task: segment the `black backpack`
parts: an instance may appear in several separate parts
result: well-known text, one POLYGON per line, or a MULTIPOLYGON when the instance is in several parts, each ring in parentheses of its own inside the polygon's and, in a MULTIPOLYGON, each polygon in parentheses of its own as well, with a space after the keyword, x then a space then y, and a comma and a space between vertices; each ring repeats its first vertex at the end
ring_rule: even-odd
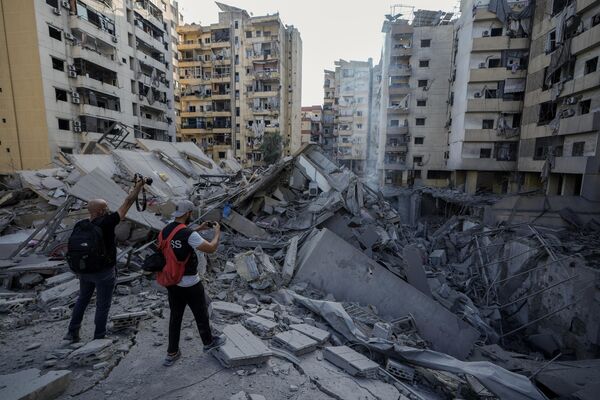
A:
POLYGON ((76 273, 90 273, 102 271, 108 267, 109 263, 105 248, 102 229, 97 225, 86 219, 76 223, 68 241, 68 248, 66 258, 71 270, 76 273))

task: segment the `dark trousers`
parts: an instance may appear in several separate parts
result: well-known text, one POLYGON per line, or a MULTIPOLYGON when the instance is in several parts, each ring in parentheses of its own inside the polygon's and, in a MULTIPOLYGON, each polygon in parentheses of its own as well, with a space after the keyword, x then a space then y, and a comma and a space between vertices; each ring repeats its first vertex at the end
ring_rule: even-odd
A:
POLYGON ((106 336, 106 328, 108 316, 116 280, 116 275, 114 267, 107 270, 95 273, 79 274, 80 286, 80 290, 78 298, 73 309, 72 317, 68 328, 70 333, 78 334, 85 311, 90 301, 95 290, 97 291, 96 302, 94 339, 106 336))
POLYGON ((186 306, 189 306, 194 316, 203 344, 207 346, 213 339, 210 327, 208 312, 203 286, 200 282, 195 285, 188 287, 171 286, 167 288, 170 309, 169 330, 169 338, 168 353, 176 353, 179 349, 180 334, 183 317, 186 306))

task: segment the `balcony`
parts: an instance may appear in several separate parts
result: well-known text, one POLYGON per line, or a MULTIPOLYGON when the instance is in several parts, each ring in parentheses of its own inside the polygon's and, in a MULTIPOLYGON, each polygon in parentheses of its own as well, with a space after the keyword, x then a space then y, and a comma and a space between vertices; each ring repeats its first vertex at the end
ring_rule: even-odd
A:
POLYGON ((177 46, 177 50, 179 51, 188 50, 192 50, 196 49, 198 50, 202 48, 202 44, 197 42, 194 42, 190 43, 179 43, 177 46))
POLYGON ((117 89, 117 82, 114 82, 114 84, 104 83, 98 80, 89 77, 84 75, 78 75, 76 81, 77 87, 83 87, 103 92, 107 92, 112 93, 117 89))
POLYGON ((467 112, 492 112, 496 113, 500 112, 513 113, 519 113, 522 109, 522 101, 505 101, 501 99, 495 98, 480 98, 476 99, 468 99, 467 104, 467 112))
MULTIPOLYGON (((600 70, 595 72, 584 75, 568 81, 563 83, 563 89, 560 94, 561 97, 565 97, 574 95, 579 93, 585 91, 589 90, 598 86, 598 82, 600 82, 600 70)), ((551 90, 544 92, 550 94, 551 90)))
POLYGON ((113 39, 113 35, 106 31, 99 28, 95 25, 85 19, 79 17, 75 15, 70 15, 70 24, 71 30, 79 30, 91 33, 95 37, 107 43, 112 43, 113 39))
POLYGON ((247 93, 248 97, 251 98, 258 98, 277 97, 279 94, 279 92, 274 90, 269 90, 271 91, 252 91, 247 93))
POLYGON ((577 55, 590 49, 598 44, 598 38, 600 38, 600 25, 597 25, 580 34, 572 39, 571 48, 571 52, 573 55, 577 55))
POLYGON ((517 161, 498 161, 492 158, 468 158, 462 157, 458 169, 476 170, 483 171, 500 171, 505 172, 516 171, 517 165, 517 161))
POLYGON ((410 111, 408 108, 397 106, 391 106, 387 107, 387 112, 388 114, 399 115, 405 115, 410 113, 410 111))
POLYGON ((481 7, 481 8, 478 7, 474 16, 474 21, 490 21, 497 20, 496 14, 492 12, 488 11, 487 6, 485 8, 481 7))
POLYGON ((147 10, 142 7, 139 3, 136 3, 134 8, 134 12, 136 13, 140 16, 146 21, 153 25, 153 26, 159 30, 164 32, 163 22, 159 20, 155 17, 147 10))
POLYGON ((511 137, 500 136, 495 129, 465 129, 465 133, 464 142, 487 142, 510 141, 515 141, 519 140, 519 134, 511 137))
POLYGON ((162 62, 143 52, 139 50, 136 50, 135 55, 137 59, 143 62, 148 65, 152 66, 160 71, 165 72, 166 67, 164 62, 162 62))
POLYGON ((278 80, 280 79, 280 75, 279 71, 267 71, 264 70, 260 71, 255 71, 253 72, 253 76, 258 80, 278 80))
POLYGON ((351 115, 336 115, 334 119, 336 123, 349 123, 353 122, 353 116, 351 115))
POLYGON ((511 38, 507 36, 496 36, 494 37, 481 37, 473 39, 472 52, 486 52, 506 50, 511 49, 509 50, 528 49, 529 47, 529 38, 511 38))
POLYGON ((392 48, 390 52, 391 56, 394 57, 409 57, 412 55, 412 51, 413 49, 409 47, 410 48, 399 47, 401 48, 392 48))
POLYGON ((395 144, 391 145, 389 144, 385 146, 385 152, 390 153, 405 153, 409 150, 407 144, 395 144))
POLYGON ((231 74, 218 74, 212 76, 212 82, 217 83, 229 83, 231 80, 231 74))
POLYGON ((384 169, 387 170, 393 170, 397 171, 406 170, 407 168, 406 164, 403 162, 385 162, 384 165, 384 169))
POLYGON ((589 173, 588 166, 588 162, 595 157, 580 156, 578 157, 569 156, 567 157, 555 157, 554 161, 554 165, 551 172, 555 173, 576 174, 589 173))
POLYGON ((409 130, 409 126, 398 126, 392 127, 388 126, 386 130, 387 135, 403 135, 408 134, 409 130))
POLYGON ((89 116, 117 121, 121 120, 123 116, 120 111, 113 110, 87 104, 82 104, 80 114, 89 116))
POLYGON ((526 78, 527 74, 527 69, 519 70, 514 73, 511 72, 511 70, 504 67, 498 68, 475 68, 470 70, 470 76, 469 83, 480 82, 488 82, 501 81, 512 78, 516 79, 521 78, 526 78))
POLYGON ((582 115, 578 115, 568 118, 561 119, 558 134, 563 135, 586 133, 597 131, 600 129, 600 111, 596 112, 582 115))
POLYGON ((231 92, 227 92, 223 93, 219 92, 212 92, 212 97, 211 95, 212 100, 227 100, 231 99, 231 92))
POLYGON ((412 74, 412 68, 408 64, 405 66, 390 66, 388 73, 391 76, 411 76, 412 74))
POLYGON ((91 62, 97 65, 109 65, 116 62, 114 59, 114 55, 110 54, 104 54, 82 46, 78 45, 72 47, 72 54, 71 52, 73 58, 81 58, 91 62))
POLYGON ((166 122, 158 120, 150 119, 143 117, 139 117, 140 124, 141 126, 165 131, 169 130, 169 124, 166 122))
POLYGON ((407 94, 411 91, 410 86, 408 83, 391 83, 388 90, 390 95, 391 94, 396 94, 400 95, 407 94))

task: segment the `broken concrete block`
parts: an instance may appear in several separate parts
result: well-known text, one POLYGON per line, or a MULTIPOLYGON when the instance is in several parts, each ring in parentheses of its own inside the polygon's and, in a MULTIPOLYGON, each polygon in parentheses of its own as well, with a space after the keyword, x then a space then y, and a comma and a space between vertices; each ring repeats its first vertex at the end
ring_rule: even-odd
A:
POLYGON ((69 281, 75 278, 75 274, 69 271, 62 273, 49 278, 45 280, 45 284, 49 286, 53 286, 59 284, 69 281))
POLYGON ((273 311, 264 309, 258 312, 258 315, 264 318, 272 320, 275 320, 275 315, 273 311))
POLYGON ((242 316, 246 314, 243 307, 237 304, 228 302, 220 301, 214 301, 210 304, 209 308, 213 315, 217 320, 228 321, 236 321, 242 316))
POLYGON ((429 261, 432 266, 443 266, 447 264, 446 250, 442 249, 437 249, 430 253, 429 257, 429 261))
POLYGON ((40 293, 40 301, 45 304, 56 304, 65 305, 73 302, 77 295, 79 291, 79 279, 74 279, 45 290, 40 293))
POLYGON ((276 335, 273 340, 275 344, 289 351, 298 356, 304 354, 309 353, 315 350, 318 344, 318 342, 311 338, 303 334, 296 330, 289 330, 291 331, 282 332, 276 335))
POLYGON ((298 331, 307 336, 315 340, 321 345, 325 343, 330 337, 330 333, 326 331, 307 324, 303 323, 301 324, 294 324, 290 325, 291 329, 298 331))
POLYGON ((386 370, 392 375, 397 378, 401 380, 407 381, 411 383, 414 381, 415 369, 409 366, 403 364, 392 359, 388 359, 386 366, 386 370))
POLYGON ((240 277, 242 277, 246 282, 251 282, 259 278, 261 273, 258 266, 254 253, 255 252, 250 251, 248 252, 239 254, 235 256, 234 261, 236 266, 236 270, 240 277))
POLYGON ((390 324, 382 322, 376 322, 374 325, 371 335, 371 336, 375 338, 379 338, 387 340, 390 340, 392 332, 392 327, 390 324))
POLYGON ((296 267, 297 250, 298 246, 299 236, 294 236, 290 241, 286 254, 282 272, 282 282, 284 285, 288 285, 292 278, 296 267))
POLYGON ((214 356, 227 368, 249 365, 260 364, 267 361, 273 352, 258 338, 240 324, 226 325, 223 330, 223 334, 226 338, 225 344, 217 349, 213 352, 214 356))
POLYGON ((246 327, 256 334, 260 336, 270 336, 278 325, 278 324, 270 320, 263 318, 259 316, 253 316, 255 317, 248 318, 245 322, 246 327))
POLYGON ((95 339, 69 354, 67 358, 77 365, 93 365, 106 360, 112 355, 111 347, 112 345, 112 340, 108 339, 95 339))
POLYGON ((70 383, 71 371, 65 370, 50 371, 43 375, 39 369, 32 368, 5 375, 0 375, 0 399, 7 400, 19 400, 23 399, 32 400, 50 400, 55 398, 64 392, 70 383))
POLYGON ((33 343, 32 343, 25 348, 25 351, 30 351, 39 348, 41 345, 41 343, 37 342, 33 343))
POLYGON ((420 249, 414 245, 406 245, 403 250, 403 256, 407 266, 405 272, 408 282, 423 293, 432 298, 431 292, 423 266, 423 261, 420 249))
POLYGON ((356 351, 346 346, 332 346, 325 348, 323 353, 325 360, 337 366, 353 376, 359 376, 372 378, 376 377, 379 365, 356 351))
POLYGON ((126 313, 113 316, 110 319, 112 323, 112 330, 119 330, 124 329, 130 327, 137 326, 140 320, 149 314, 145 311, 139 311, 141 312, 126 313))
POLYGON ((34 286, 42 282, 44 278, 40 274, 36 273, 27 273, 23 275, 18 279, 20 287, 25 288, 29 288, 34 286))
POLYGON ((249 238, 254 238, 265 239, 269 237, 269 234, 263 229, 259 227, 251 221, 239 214, 232 209, 230 214, 227 218, 223 218, 222 222, 229 227, 234 230, 249 238))

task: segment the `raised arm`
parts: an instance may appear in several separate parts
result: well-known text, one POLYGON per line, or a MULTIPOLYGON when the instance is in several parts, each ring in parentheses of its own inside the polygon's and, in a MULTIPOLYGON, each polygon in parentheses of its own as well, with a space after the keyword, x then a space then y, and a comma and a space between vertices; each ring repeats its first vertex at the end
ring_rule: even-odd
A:
POLYGON ((221 231, 220 230, 220 226, 219 224, 215 222, 213 227, 215 234, 212 240, 209 242, 205 240, 196 248, 199 250, 205 253, 211 254, 213 253, 217 250, 219 243, 221 231))
POLYGON ((121 206, 117 211, 122 221, 124 219, 128 211, 135 201, 144 185, 144 180, 140 178, 133 189, 128 195, 121 206))

